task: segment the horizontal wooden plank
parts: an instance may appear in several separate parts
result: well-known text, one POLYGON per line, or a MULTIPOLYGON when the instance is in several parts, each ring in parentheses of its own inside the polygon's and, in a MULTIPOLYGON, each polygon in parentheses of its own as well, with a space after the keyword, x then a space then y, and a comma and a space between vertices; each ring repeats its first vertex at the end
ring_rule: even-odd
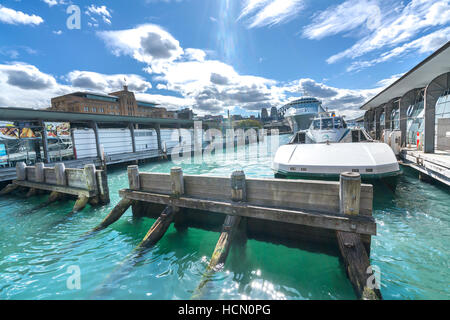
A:
MULTIPOLYGON (((339 211, 339 182, 325 181, 294 180, 280 179, 264 179, 246 178, 247 200, 250 204, 264 206, 285 207, 283 208, 310 210, 333 213, 339 211)), ((225 177, 190 175, 184 175, 185 191, 185 195, 188 196, 213 200, 230 200, 231 196, 230 185, 230 178, 225 177)), ((140 173, 141 185, 141 190, 151 192, 169 194, 171 193, 170 179, 170 174, 152 173, 140 173)), ((361 191, 360 214, 366 216, 372 216, 373 188, 371 185, 361 184, 361 191)))
POLYGON ((63 194, 80 195, 91 197, 95 196, 95 191, 89 191, 85 189, 82 189, 65 186, 52 185, 44 183, 39 183, 27 181, 20 181, 14 180, 13 183, 20 186, 38 189, 41 190, 53 191, 63 193, 63 194))
POLYGON ((119 191, 120 196, 127 199, 161 204, 193 209, 246 217, 297 224, 328 229, 351 232, 362 234, 376 235, 376 224, 373 218, 361 216, 346 216, 334 214, 327 214, 310 211, 291 210, 279 208, 262 207, 245 203, 236 203, 229 201, 217 201, 205 199, 192 198, 184 196, 177 199, 167 195, 123 189, 119 191))
POLYGON ((56 184, 56 174, 54 169, 53 167, 51 168, 44 168, 45 183, 46 182, 48 184, 56 184))
POLYGON ((84 171, 85 170, 79 169, 66 168, 65 173, 66 173, 67 181, 68 186, 71 187, 83 189, 87 189, 87 183, 84 171))

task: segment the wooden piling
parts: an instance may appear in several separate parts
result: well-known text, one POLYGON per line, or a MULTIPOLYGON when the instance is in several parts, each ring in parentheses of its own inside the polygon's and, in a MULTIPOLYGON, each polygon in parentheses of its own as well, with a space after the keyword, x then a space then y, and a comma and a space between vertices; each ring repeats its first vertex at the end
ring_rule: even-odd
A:
POLYGON ((26 195, 26 198, 29 198, 36 195, 37 193, 37 189, 33 188, 30 188, 26 195))
POLYGON ((9 194, 15 190, 19 187, 19 185, 13 184, 8 184, 7 186, 3 188, 0 192, 0 196, 6 195, 9 194))
POLYGON ((75 213, 83 210, 89 201, 89 199, 87 196, 81 195, 80 195, 75 203, 73 208, 72 213, 75 213))
POLYGON ((96 172, 97 178, 97 184, 99 191, 99 200, 101 204, 109 204, 110 202, 109 189, 107 177, 107 174, 105 170, 100 170, 96 172))
MULTIPOLYGON (((226 215, 221 234, 215 248, 205 273, 202 278, 202 280, 197 288, 194 292, 192 299, 201 299, 204 295, 205 287, 211 278, 212 273, 219 271, 224 267, 231 245, 232 240, 241 221, 241 217, 239 216, 226 215)), ((234 171, 231 176, 231 197, 233 202, 245 202, 247 197, 246 194, 246 190, 245 175, 243 171, 234 171)))
MULTIPOLYGON (((339 247, 346 269, 349 278, 359 298, 372 300, 381 298, 380 290, 372 288, 372 284, 369 284, 369 277, 373 275, 368 273, 368 269, 370 265, 369 257, 362 241, 360 234, 352 232, 336 231, 336 234, 339 247)), ((360 207, 360 201, 361 179, 358 173, 345 172, 340 175, 340 190, 339 194, 340 206, 340 213, 344 215, 359 215, 360 207)))
POLYGON ((97 185, 96 173, 96 169, 94 164, 86 164, 84 168, 84 174, 86 181, 86 187, 88 191, 96 191, 98 190, 97 185))
POLYGON ((136 165, 130 165, 132 166, 128 166, 127 170, 128 174, 129 185, 129 189, 135 191, 140 190, 139 170, 139 167, 136 165))
POLYGON ((138 248, 147 248, 152 246, 156 244, 163 236, 173 221, 174 217, 176 213, 172 206, 167 206, 160 216, 155 222, 150 229, 144 238, 138 246, 138 248))
POLYGON ((111 210, 107 217, 103 218, 105 219, 92 231, 99 231, 106 228, 107 227, 118 220, 127 210, 134 202, 134 201, 127 199, 121 199, 119 203, 111 210))

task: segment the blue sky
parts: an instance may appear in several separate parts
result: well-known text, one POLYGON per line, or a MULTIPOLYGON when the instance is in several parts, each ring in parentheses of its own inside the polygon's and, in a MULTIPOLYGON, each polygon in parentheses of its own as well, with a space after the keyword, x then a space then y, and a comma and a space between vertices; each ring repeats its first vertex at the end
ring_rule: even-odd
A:
POLYGON ((79 90, 108 93, 120 89, 125 79, 139 99, 161 103, 171 109, 190 107, 200 114, 225 114, 228 109, 233 113, 254 114, 263 107, 280 106, 300 95, 311 95, 323 100, 325 106, 351 116, 360 115, 358 109, 361 104, 450 40, 450 0, 346 0, 342 1, 312 0, 137 0, 124 1, 6 0, 0 3, 0 107, 44 108, 49 106, 51 97, 79 90), (66 11, 71 4, 80 8, 80 29, 68 29, 66 22, 70 15, 66 11))

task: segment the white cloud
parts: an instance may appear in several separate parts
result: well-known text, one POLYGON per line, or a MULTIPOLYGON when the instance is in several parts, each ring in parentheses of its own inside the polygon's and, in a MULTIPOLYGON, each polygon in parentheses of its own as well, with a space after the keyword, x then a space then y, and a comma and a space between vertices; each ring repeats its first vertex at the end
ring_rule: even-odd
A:
POLYGON ((295 17, 304 6, 304 0, 247 0, 238 19, 247 19, 249 28, 268 26, 272 26, 278 24, 288 21, 295 17))
POLYGON ((122 90, 125 80, 130 90, 136 92, 145 92, 152 87, 151 83, 147 81, 141 76, 133 74, 118 74, 108 75, 94 72, 74 70, 68 74, 67 79, 72 85, 74 87, 97 91, 106 93, 115 91, 122 90))
POLYGON ((44 0, 42 1, 49 5, 49 7, 50 7, 54 6, 58 4, 58 1, 56 0, 44 0))
MULTIPOLYGON (((367 35, 358 41, 350 48, 332 56, 326 61, 329 63, 334 63, 344 58, 349 58, 353 59, 359 57, 375 50, 393 46, 404 43, 416 37, 419 33, 428 28, 443 26, 450 22, 450 0, 441 1, 419 0, 412 0, 409 4, 396 11, 386 12, 386 9, 380 7, 380 12, 385 11, 382 15, 379 26, 370 30, 367 35)), ((323 23, 337 19, 332 9, 326 12, 330 17, 320 22, 323 23)), ((357 16, 357 12, 352 11, 349 7, 349 11, 346 17, 357 16)), ((308 26, 306 35, 311 34, 315 34, 310 30, 314 30, 314 25, 308 26)), ((322 37, 326 36, 326 33, 317 33, 322 37)), ((356 24, 348 24, 352 28, 356 27, 356 24)), ((350 2, 354 4, 355 0, 348 0, 346 3, 350 2)), ((355 1, 358 2, 366 2, 366 0, 355 1)), ((335 34, 331 30, 329 34, 335 34)), ((355 10, 359 7, 354 5, 355 10)), ((344 24, 346 21, 340 20, 344 24)))
POLYGON ((104 23, 111 25, 111 10, 106 7, 105 5, 101 6, 96 6, 92 4, 87 8, 87 9, 85 13, 89 16, 91 17, 91 21, 89 25, 92 26, 98 26, 97 20, 93 17, 95 15, 100 16, 102 19, 104 23))
POLYGON ((138 28, 116 31, 104 31, 96 33, 102 38, 115 55, 128 55, 141 62, 147 63, 157 68, 160 64, 168 61, 172 61, 180 57, 184 52, 179 43, 173 36, 159 26, 151 24, 147 24, 136 27, 138 28))
POLYGON ((18 24, 33 25, 38 25, 44 22, 44 20, 39 16, 33 14, 31 15, 5 7, 1 5, 0 6, 0 22, 16 25, 18 24))
POLYGON ((310 39, 321 39, 325 37, 354 29, 364 24, 369 30, 374 30, 380 26, 381 20, 381 12, 376 0, 349 0, 339 5, 330 7, 313 18, 314 22, 303 29, 303 36, 310 39))
POLYGON ((59 31, 53 31, 53 33, 57 35, 61 35, 63 33, 62 30, 57 30, 59 31))
POLYGON ((71 92, 72 88, 57 83, 56 79, 51 75, 43 73, 36 66, 18 62, 10 64, 0 64, 0 90, 2 93, 2 101, 0 107, 14 107, 37 108, 45 108, 50 106, 50 98, 71 92))
POLYGON ((427 35, 421 37, 413 41, 409 42, 383 53, 378 57, 374 59, 370 60, 354 61, 347 69, 347 71, 359 71, 365 68, 397 58, 405 55, 411 52, 417 52, 421 54, 430 53, 435 51, 449 41, 450 41, 450 27, 446 27, 448 28, 438 30, 427 35))

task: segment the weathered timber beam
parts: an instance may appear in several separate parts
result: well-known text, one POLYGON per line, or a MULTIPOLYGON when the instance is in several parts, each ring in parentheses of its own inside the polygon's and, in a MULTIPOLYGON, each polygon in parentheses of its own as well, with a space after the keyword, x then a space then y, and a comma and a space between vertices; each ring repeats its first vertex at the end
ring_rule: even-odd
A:
POLYGON ((193 209, 220 213, 244 217, 283 222, 303 225, 341 231, 354 232, 362 234, 376 235, 376 224, 372 217, 360 216, 351 216, 327 214, 277 208, 264 207, 243 203, 235 203, 228 201, 218 201, 186 197, 174 198, 169 195, 151 193, 124 189, 119 191, 120 196, 127 199, 161 204, 193 209))
MULTIPOLYGON (((369 271, 370 262, 368 255, 361 238, 360 234, 353 232, 346 232, 338 230, 336 234, 338 244, 346 269, 349 278, 358 297, 362 299, 376 300, 381 298, 381 294, 379 290, 375 289, 374 285, 369 278, 373 276, 369 271)), ((358 216, 360 212, 360 194, 361 178, 358 173, 345 172, 340 175, 340 213, 349 216, 358 216)))
POLYGON ((93 231, 99 231, 106 228, 107 227, 118 220, 127 210, 133 203, 135 201, 127 199, 123 198, 125 199, 121 199, 119 203, 114 207, 108 215, 93 231))
POLYGON ((37 189, 33 188, 30 188, 26 195, 26 198, 29 198, 36 195, 37 193, 37 189))
POLYGON ((75 203, 73 208, 72 213, 75 213, 83 210, 89 201, 89 198, 83 195, 80 195, 75 203))
POLYGON ((66 186, 52 185, 41 183, 26 181, 21 181, 15 180, 14 179, 13 184, 24 187, 32 188, 50 191, 54 191, 66 194, 77 195, 83 195, 89 197, 91 197, 95 195, 95 191, 91 191, 84 189, 77 188, 66 186))
POLYGON ((9 194, 18 188, 20 186, 17 184, 8 184, 7 186, 3 188, 0 192, 0 196, 6 195, 9 194))
POLYGON ((156 244, 163 236, 173 221, 176 213, 172 207, 168 205, 152 226, 144 238, 138 246, 138 248, 147 248, 152 246, 156 244))

